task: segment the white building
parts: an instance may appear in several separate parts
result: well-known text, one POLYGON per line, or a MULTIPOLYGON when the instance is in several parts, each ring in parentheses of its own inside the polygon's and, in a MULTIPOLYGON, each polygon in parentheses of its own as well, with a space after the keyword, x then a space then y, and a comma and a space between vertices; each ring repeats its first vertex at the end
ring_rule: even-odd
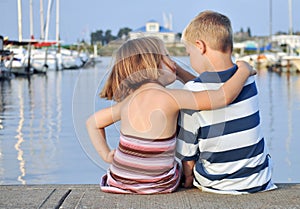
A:
POLYGON ((147 22, 146 25, 134 30, 130 32, 129 33, 129 39, 134 39, 140 37, 151 36, 155 36, 160 38, 167 44, 174 43, 176 40, 176 33, 171 30, 171 29, 161 26, 157 21, 151 20, 147 22))
POLYGON ((285 45, 285 44, 290 46, 290 47, 295 49, 296 48, 300 48, 300 36, 298 35, 275 35, 277 36, 272 36, 272 42, 276 42, 280 45, 285 45))

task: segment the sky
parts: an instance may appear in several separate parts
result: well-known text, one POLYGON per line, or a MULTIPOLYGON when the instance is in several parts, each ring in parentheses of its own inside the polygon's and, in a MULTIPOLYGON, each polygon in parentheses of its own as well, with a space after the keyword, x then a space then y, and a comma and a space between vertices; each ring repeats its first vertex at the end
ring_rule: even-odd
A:
MULTIPOLYGON (((249 27, 253 36, 266 36, 270 34, 270 25, 272 25, 272 32, 273 34, 279 31, 288 32, 290 27, 289 10, 289 1, 292 2, 292 23, 293 31, 300 31, 300 0, 214 0, 111 0, 60 0, 60 36, 64 43, 69 44, 74 43, 80 40, 90 41, 90 34, 98 30, 111 30, 113 35, 117 35, 120 28, 128 27, 134 29, 144 26, 147 21, 154 20, 164 25, 164 14, 172 16, 173 31, 177 33, 181 33, 187 24, 200 12, 204 10, 213 10, 224 14, 230 18, 234 32, 240 31, 242 27, 245 32, 249 27), (272 2, 272 18, 270 18, 270 2, 272 2)), ((0 9, 1 13, 0 24, 0 35, 5 36, 12 40, 18 40, 18 9, 17 4, 18 0, 0 0, 0 9)), ((23 39, 29 39, 30 35, 29 4, 30 0, 22 0, 22 35, 23 39)), ((34 32, 35 38, 40 38, 40 0, 33 0, 34 32)), ((52 0, 53 4, 51 15, 49 31, 49 39, 54 41, 56 32, 55 25, 56 8, 55 4, 56 0, 52 0)), ((43 0, 44 10, 44 16, 46 16, 48 0, 43 0)))

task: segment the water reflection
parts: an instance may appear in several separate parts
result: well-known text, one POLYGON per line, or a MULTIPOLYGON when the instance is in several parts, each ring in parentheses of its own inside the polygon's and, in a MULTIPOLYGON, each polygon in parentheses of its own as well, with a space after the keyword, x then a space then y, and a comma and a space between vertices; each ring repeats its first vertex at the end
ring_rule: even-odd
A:
POLYGON ((299 124, 300 115, 299 108, 299 91, 298 84, 300 75, 295 73, 283 73, 267 72, 265 77, 258 75, 258 81, 260 92, 261 110, 265 136, 267 140, 274 163, 274 179, 278 182, 299 182, 300 180, 297 174, 300 170, 299 155, 295 147, 299 147, 299 129, 297 129, 297 124, 299 124))
MULTIPOLYGON (((31 179, 31 183, 39 183, 46 180, 41 177, 46 176, 50 173, 58 169, 60 162, 57 158, 57 153, 61 151, 61 146, 59 145, 60 135, 62 131, 62 114, 63 110, 62 103, 62 76, 61 72, 51 72, 50 76, 44 75, 35 75, 29 78, 22 77, 14 79, 8 82, 1 82, 0 107, 0 175, 0 183, 5 182, 11 184, 24 184, 28 183, 27 179, 31 179), (38 176, 36 179, 32 181, 32 176, 38 176), (15 149, 14 153, 11 148, 15 149)), ((54 179, 56 177, 50 177, 49 180, 54 179)))
MULTIPOLYGON (((293 128, 292 127, 292 109, 293 99, 291 95, 292 93, 292 87, 291 82, 290 73, 288 73, 286 74, 287 82, 287 111, 288 131, 286 139, 286 144, 285 142, 287 154, 286 158, 286 162, 289 167, 293 166, 292 165, 292 162, 290 158, 291 156, 290 157, 291 152, 290 149, 292 137, 293 128)), ((290 181, 293 179, 289 178, 287 179, 290 181)))
POLYGON ((62 77, 61 73, 56 76, 56 94, 55 94, 57 99, 56 102, 56 127, 57 131, 56 135, 56 139, 59 140, 59 136, 61 132, 62 118, 61 120, 62 114, 62 101, 61 97, 62 81, 62 77))
POLYGON ((14 147, 17 151, 17 159, 19 162, 19 169, 21 173, 18 177, 18 181, 22 184, 25 184, 26 182, 23 178, 26 174, 25 165, 25 161, 23 157, 23 151, 21 148, 21 146, 24 141, 23 135, 22 131, 24 123, 24 101, 23 94, 22 90, 23 90, 22 86, 22 82, 20 82, 18 86, 18 90, 19 108, 19 121, 16 132, 17 132, 17 135, 14 137, 17 138, 17 141, 14 147))
MULTIPOLYGON (((4 91, 5 88, 9 88, 10 86, 11 85, 9 80, 4 80, 6 81, 1 81, 0 84, 1 89, 0 90, 0 134, 1 138, 5 138, 4 137, 3 131, 5 127, 6 129, 5 120, 5 116, 2 114, 5 112, 7 104, 8 106, 11 104, 11 100, 6 97, 6 91, 4 91)), ((5 169, 4 166, 1 166, 2 165, 4 165, 5 151, 3 140, 0 140, 0 172, 0 177, 4 176, 5 169)), ((3 177, 1 180, 0 178, 0 183, 2 183, 4 182, 3 177)))

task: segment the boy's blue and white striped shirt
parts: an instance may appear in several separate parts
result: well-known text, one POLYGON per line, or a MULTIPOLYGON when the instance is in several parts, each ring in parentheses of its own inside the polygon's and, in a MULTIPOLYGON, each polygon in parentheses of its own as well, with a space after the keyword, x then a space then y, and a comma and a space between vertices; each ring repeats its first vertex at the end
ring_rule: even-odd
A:
MULTIPOLYGON (((259 109, 258 94, 255 81, 255 77, 251 75, 248 79, 239 95, 230 105, 216 110, 208 111, 201 111, 181 110, 178 121, 177 151, 182 160, 196 160, 194 171, 195 178, 194 185, 206 191, 229 194, 251 193, 260 191, 264 191, 276 188, 271 179, 271 161, 261 129, 259 109)), ((220 72, 205 72, 195 79, 186 83, 184 88, 193 91, 197 91, 217 89, 233 75, 238 68, 235 64, 233 68, 220 72)))

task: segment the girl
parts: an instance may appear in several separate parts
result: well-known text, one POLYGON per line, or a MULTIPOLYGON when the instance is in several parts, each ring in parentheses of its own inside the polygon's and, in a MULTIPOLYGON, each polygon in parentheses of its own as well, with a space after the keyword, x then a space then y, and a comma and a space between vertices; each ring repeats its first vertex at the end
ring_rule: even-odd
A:
POLYGON ((117 193, 130 193, 147 194, 172 192, 176 189, 180 181, 181 172, 179 164, 175 159, 177 115, 180 109, 208 110, 222 107, 232 102, 241 90, 245 81, 253 72, 249 65, 243 64, 234 76, 218 90, 197 92, 175 89, 164 88, 176 80, 176 65, 168 56, 167 51, 162 40, 154 37, 144 37, 128 41, 121 46, 116 53, 116 57, 111 72, 105 85, 100 94, 101 97, 116 101, 115 105, 101 110, 92 115, 87 121, 87 129, 91 140, 96 150, 104 161, 111 164, 106 175, 102 176, 101 187, 102 191, 117 193), (121 120, 120 129, 120 142, 116 150, 110 150, 106 141, 105 127, 121 120))

